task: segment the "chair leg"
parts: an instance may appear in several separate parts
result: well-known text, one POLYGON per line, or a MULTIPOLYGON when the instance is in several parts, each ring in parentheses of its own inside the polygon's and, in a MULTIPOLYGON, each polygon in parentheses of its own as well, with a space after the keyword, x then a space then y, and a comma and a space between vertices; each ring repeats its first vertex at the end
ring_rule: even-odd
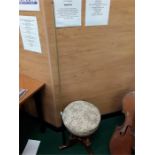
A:
POLYGON ((60 148, 61 150, 72 146, 73 145, 78 142, 82 143, 87 151, 89 155, 93 155, 93 150, 92 152, 90 138, 88 137, 78 137, 71 134, 67 143, 64 145, 59 146, 59 150, 60 148))
POLYGON ((77 143, 77 139, 72 135, 70 135, 69 139, 66 144, 64 144, 60 146, 59 145, 59 149, 62 149, 60 150, 70 147, 76 143, 77 143))
POLYGON ((89 155, 93 155, 93 150, 92 152, 90 139, 88 136, 86 139, 85 137, 82 141, 82 143, 87 151, 89 155))

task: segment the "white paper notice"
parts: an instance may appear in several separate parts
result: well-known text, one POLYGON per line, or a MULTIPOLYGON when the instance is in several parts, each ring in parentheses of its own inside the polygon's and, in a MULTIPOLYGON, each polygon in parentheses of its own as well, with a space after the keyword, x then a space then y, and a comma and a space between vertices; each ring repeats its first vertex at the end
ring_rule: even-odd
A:
POLYGON ((110 0, 86 0, 86 22, 85 20, 86 26, 104 25, 107 25, 109 20, 109 16, 110 4, 110 0))
POLYGON ((29 139, 23 151, 22 155, 37 155, 38 149, 39 149, 40 141, 36 140, 33 140, 29 139))
POLYGON ((19 10, 22 11, 39 11, 40 9, 39 4, 39 0, 19 0, 19 10))
POLYGON ((81 0, 54 0, 55 19, 56 23, 56 27, 66 27, 81 26, 81 0))
POLYGON ((38 31, 38 27, 37 20, 35 16, 20 16, 20 20, 19 22, 20 26, 20 30, 23 43, 24 49, 27 50, 35 52, 41 53, 40 41, 38 31))

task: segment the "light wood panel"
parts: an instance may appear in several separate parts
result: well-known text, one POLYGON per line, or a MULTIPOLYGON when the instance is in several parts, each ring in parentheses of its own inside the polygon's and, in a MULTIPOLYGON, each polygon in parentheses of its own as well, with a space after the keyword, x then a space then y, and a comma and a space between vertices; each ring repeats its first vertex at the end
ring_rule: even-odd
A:
POLYGON ((82 1, 83 4, 82 9, 82 27, 64 28, 55 28, 53 0, 40 0, 41 12, 20 12, 21 15, 31 15, 37 16, 39 28, 39 33, 41 41, 42 54, 33 53, 23 50, 22 42, 20 37, 20 72, 42 81, 45 81, 46 85, 44 96, 44 102, 45 120, 50 123, 56 126, 61 126, 60 112, 66 105, 75 100, 84 100, 92 102, 99 108, 102 114, 118 111, 121 107, 121 100, 124 94, 129 91, 134 89, 134 0, 111 0, 110 16, 109 25, 105 26, 84 27, 85 11, 85 0, 82 1))
POLYGON ((54 20, 52 20, 52 18, 51 1, 49 0, 43 1, 45 0, 40 0, 40 11, 38 12, 23 12, 25 11, 20 12, 20 15, 31 16, 36 16, 37 18, 39 33, 42 52, 42 54, 31 52, 24 50, 21 38, 21 35, 20 38, 20 73, 26 74, 27 75, 31 77, 45 82, 46 84, 46 88, 44 94, 44 99, 43 97, 45 119, 47 122, 52 124, 56 126, 60 126, 61 125, 60 116, 58 108, 58 104, 60 104, 59 99, 59 84, 58 69, 58 65, 57 61, 56 54, 55 31, 54 20), (50 7, 49 14, 51 13, 50 17, 51 17, 50 21, 46 21, 46 7, 50 7), (50 38, 50 45, 49 43, 48 32, 49 34, 48 30, 50 30, 51 37, 50 38), (51 27, 49 28, 51 29, 47 29, 47 23, 49 23, 51 27))
MULTIPOLYGON (((67 105, 71 101, 82 99, 92 102, 98 106, 102 114, 116 111, 121 109, 121 99, 124 94, 128 91, 134 89, 134 0, 111 0, 110 16, 109 25, 105 26, 101 26, 85 27, 85 26, 74 28, 57 28, 57 44, 59 55, 59 60, 61 83, 62 98, 63 106, 67 105)), ((84 19, 84 12, 83 17, 84 19)))
POLYGON ((44 87, 45 84, 42 82, 31 78, 25 75, 21 74, 20 75, 19 79, 20 81, 19 86, 20 86, 19 88, 27 89, 26 93, 25 93, 21 96, 20 96, 19 100, 19 104, 20 106, 28 99, 32 96, 39 90, 44 87))

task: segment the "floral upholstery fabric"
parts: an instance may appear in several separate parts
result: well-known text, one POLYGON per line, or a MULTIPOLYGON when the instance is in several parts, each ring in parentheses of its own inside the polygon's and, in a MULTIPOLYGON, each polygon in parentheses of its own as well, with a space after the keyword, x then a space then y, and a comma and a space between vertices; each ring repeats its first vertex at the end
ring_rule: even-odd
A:
POLYGON ((94 105, 85 101, 76 101, 71 103, 63 110, 62 117, 64 124, 69 131, 73 134, 77 136, 87 136, 91 134, 98 128, 101 118, 100 112, 99 112, 98 108, 94 105))

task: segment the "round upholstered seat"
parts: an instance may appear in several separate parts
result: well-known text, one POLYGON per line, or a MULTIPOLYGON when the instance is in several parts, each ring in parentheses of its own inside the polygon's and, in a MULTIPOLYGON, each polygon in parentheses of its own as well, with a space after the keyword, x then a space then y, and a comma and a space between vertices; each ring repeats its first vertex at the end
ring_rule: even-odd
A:
POLYGON ((101 118, 100 112, 99 111, 97 107, 92 104, 85 101, 75 101, 71 103, 63 110, 62 117, 64 124, 69 131, 73 134, 77 136, 84 137, 82 136, 87 136, 91 134, 98 128, 101 118))

